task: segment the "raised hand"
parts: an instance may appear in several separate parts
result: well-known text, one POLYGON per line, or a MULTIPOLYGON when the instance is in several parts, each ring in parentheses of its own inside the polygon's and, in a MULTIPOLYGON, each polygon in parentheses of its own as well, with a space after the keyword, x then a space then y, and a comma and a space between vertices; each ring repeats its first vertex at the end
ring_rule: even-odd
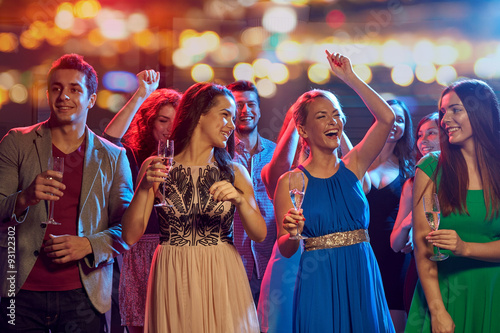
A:
POLYGON ((303 211, 301 208, 298 212, 295 208, 291 208, 284 216, 283 223, 283 228, 292 236, 296 236, 299 230, 300 230, 300 234, 302 232, 304 225, 305 219, 302 213, 303 211))
POLYGON ((342 55, 339 53, 335 53, 331 54, 327 49, 325 51, 327 55, 327 59, 333 72, 341 79, 345 81, 351 76, 355 75, 352 68, 350 61, 347 57, 342 55))
POLYGON ((160 77, 160 73, 156 71, 152 70, 144 70, 137 74, 139 86, 138 90, 145 99, 153 92, 158 88, 160 77))

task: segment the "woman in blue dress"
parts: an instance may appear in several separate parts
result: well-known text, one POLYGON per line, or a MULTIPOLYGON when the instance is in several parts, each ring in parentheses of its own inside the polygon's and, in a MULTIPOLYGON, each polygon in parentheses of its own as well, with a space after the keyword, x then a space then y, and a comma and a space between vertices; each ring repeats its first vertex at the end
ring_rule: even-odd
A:
POLYGON ((332 93, 320 90, 309 91, 302 95, 296 103, 303 105, 294 112, 294 118, 299 134, 310 148, 310 154, 305 162, 292 172, 300 172, 304 174, 306 188, 302 209, 295 211, 289 196, 289 173, 284 174, 279 180, 274 199, 276 217, 283 217, 280 227, 278 244, 281 253, 286 257, 292 256, 299 249, 299 240, 288 239, 299 231, 305 236, 305 250, 301 258, 295 293, 294 308, 294 332, 395 332, 386 302, 378 265, 369 242, 368 232, 369 208, 360 180, 383 147, 394 122, 394 113, 384 100, 358 77, 353 71, 349 59, 339 54, 331 54, 327 51, 327 58, 334 73, 354 90, 363 100, 375 118, 375 122, 368 131, 363 140, 341 159, 338 155, 345 118, 338 101, 332 93))

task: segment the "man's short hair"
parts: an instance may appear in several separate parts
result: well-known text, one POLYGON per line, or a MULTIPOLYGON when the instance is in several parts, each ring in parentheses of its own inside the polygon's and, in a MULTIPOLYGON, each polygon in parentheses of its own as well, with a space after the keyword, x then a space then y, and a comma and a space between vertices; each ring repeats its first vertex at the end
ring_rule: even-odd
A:
POLYGON ((98 81, 97 74, 93 67, 85 61, 83 60, 83 56, 76 54, 66 54, 61 57, 57 60, 53 62, 51 69, 49 71, 47 79, 49 84, 53 74, 56 70, 65 69, 72 69, 77 70, 81 72, 85 75, 86 79, 86 87, 88 91, 88 97, 97 92, 98 81))
POLYGON ((258 91, 256 87, 252 82, 244 80, 240 80, 232 83, 228 85, 227 86, 228 89, 233 92, 238 91, 243 91, 241 92, 248 91, 252 91, 256 94, 257 98, 257 102, 260 107, 260 97, 258 93, 258 91))

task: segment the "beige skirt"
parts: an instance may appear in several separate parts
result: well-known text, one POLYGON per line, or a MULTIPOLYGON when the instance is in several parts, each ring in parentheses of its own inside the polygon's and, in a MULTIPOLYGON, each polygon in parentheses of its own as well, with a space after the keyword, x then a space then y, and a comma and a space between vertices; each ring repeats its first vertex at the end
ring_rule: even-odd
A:
POLYGON ((145 327, 145 332, 151 333, 178 332, 232 333, 237 332, 259 332, 259 325, 247 277, 240 257, 233 245, 224 243, 214 246, 186 246, 180 247, 160 244, 155 251, 148 284, 145 327))

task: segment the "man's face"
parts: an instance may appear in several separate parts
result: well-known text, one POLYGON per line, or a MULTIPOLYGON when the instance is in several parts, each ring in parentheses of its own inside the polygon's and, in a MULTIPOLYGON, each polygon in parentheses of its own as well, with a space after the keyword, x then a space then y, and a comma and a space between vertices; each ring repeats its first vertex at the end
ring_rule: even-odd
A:
POLYGON ((72 69, 59 69, 54 71, 48 83, 48 89, 47 94, 48 102, 51 112, 51 119, 62 125, 67 124, 75 124, 86 123, 88 111, 94 104, 96 100, 96 93, 89 96, 86 84, 86 77, 82 72, 72 69))
POLYGON ((257 126, 261 115, 260 108, 258 102, 257 94, 252 91, 234 91, 233 94, 235 98, 236 102, 237 111, 236 124, 236 129, 238 133, 247 134, 257 130, 257 126))

